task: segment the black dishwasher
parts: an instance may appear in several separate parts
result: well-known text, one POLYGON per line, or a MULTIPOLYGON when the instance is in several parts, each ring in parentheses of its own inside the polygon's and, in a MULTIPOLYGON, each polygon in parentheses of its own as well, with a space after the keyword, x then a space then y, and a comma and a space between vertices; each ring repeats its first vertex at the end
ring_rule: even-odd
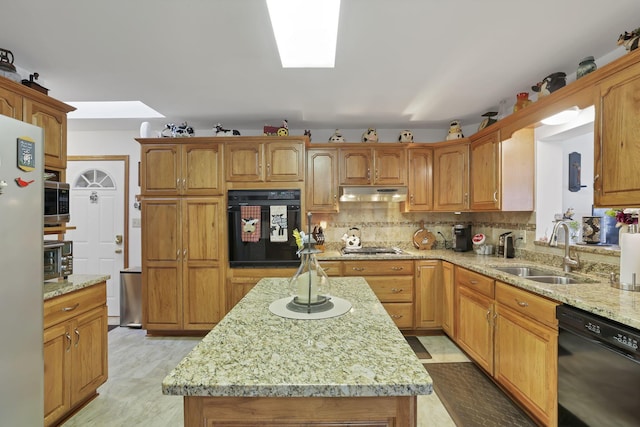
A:
POLYGON ((619 427, 640 425, 640 353, 638 347, 640 340, 640 331, 610 320, 576 308, 562 305, 557 307, 557 317, 559 321, 558 358, 558 425, 578 427, 587 426, 596 426, 619 427))

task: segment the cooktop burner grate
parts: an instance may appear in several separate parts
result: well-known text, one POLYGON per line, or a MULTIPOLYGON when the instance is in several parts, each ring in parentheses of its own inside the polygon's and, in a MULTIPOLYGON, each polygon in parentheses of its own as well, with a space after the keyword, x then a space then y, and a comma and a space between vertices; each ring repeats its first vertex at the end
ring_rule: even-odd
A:
POLYGON ((350 248, 346 248, 346 247, 342 249, 342 253, 346 255, 347 254, 371 255, 382 254, 401 254, 402 250, 398 248, 390 247, 372 247, 350 248))

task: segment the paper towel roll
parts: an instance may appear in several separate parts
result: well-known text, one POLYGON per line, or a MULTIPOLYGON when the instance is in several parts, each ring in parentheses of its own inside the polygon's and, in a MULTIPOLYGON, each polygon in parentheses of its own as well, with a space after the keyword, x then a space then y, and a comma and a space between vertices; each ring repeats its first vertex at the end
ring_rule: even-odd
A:
POLYGON ((621 252, 620 255, 620 282, 626 284, 632 284, 632 274, 635 273, 636 277, 636 283, 640 283, 640 233, 622 233, 620 241, 621 252))

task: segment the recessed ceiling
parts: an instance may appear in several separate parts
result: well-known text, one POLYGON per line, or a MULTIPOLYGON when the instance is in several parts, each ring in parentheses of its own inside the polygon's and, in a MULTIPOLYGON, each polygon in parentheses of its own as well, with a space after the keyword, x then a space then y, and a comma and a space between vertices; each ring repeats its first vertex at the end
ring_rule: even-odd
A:
MULTIPOLYGON (((502 98, 512 99, 552 72, 574 73, 580 60, 588 55, 599 58, 614 51, 625 55, 624 48, 615 46, 618 34, 640 27, 636 0, 539 0, 535 2, 487 0, 344 0, 341 5, 335 69, 282 69, 264 0, 169 1, 150 0, 94 2, 67 0, 63 2, 11 0, 2 5, 3 22, 0 28, 1 47, 12 51, 19 69, 40 73, 40 81, 55 99, 74 101, 117 101, 140 100, 166 117, 157 123, 188 121, 193 128, 209 129, 219 122, 228 128, 259 129, 265 124, 279 124, 285 117, 294 129, 425 128, 442 127, 455 118, 464 123, 479 123, 483 112, 495 109, 502 98)), ((70 121, 69 128, 114 129, 137 129, 141 120, 70 121)))

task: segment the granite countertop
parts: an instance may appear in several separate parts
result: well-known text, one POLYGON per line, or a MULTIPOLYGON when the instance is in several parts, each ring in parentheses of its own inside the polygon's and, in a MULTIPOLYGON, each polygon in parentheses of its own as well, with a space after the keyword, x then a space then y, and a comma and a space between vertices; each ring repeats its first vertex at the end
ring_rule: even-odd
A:
POLYGON ((261 280, 179 364, 162 382, 163 394, 189 396, 300 397, 400 396, 423 395, 432 393, 431 379, 365 280, 360 277, 347 278, 331 278, 331 295, 348 300, 353 308, 343 316, 318 320, 296 320, 281 317, 271 313, 268 308, 271 302, 288 296, 288 278, 266 278, 261 280))
POLYGON ((44 300, 46 300, 97 284, 105 281, 109 279, 111 275, 84 275, 78 274, 69 276, 67 279, 60 279, 48 281, 45 281, 43 288, 44 300))
POLYGON ((537 282, 521 277, 499 271, 495 267, 512 265, 525 266, 531 266, 551 271, 558 275, 567 275, 560 268, 516 258, 510 259, 485 255, 478 255, 473 252, 456 252, 449 250, 405 250, 403 254, 377 255, 341 255, 339 251, 328 251, 318 256, 319 261, 326 260, 338 260, 345 261, 352 260, 435 259, 447 261, 457 265, 559 302, 567 304, 635 328, 640 330, 640 292, 624 291, 611 287, 608 278, 598 275, 590 274, 568 273, 577 280, 584 279, 584 283, 568 284, 549 284, 537 282))

